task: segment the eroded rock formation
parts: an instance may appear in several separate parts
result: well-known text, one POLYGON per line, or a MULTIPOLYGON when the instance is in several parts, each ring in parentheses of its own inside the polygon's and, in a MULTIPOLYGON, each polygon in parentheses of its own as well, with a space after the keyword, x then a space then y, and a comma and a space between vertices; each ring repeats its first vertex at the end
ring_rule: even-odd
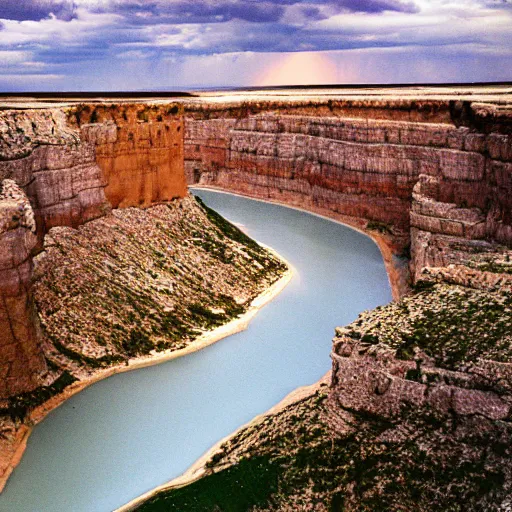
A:
POLYGON ((0 198, 2 221, 0 276, 1 315, 0 344, 0 399, 33 389, 43 382, 46 365, 42 356, 37 318, 32 301, 32 257, 42 249, 44 236, 55 226, 76 227, 107 214, 113 208, 133 206, 146 207, 185 196, 187 191, 183 167, 183 136, 182 119, 177 105, 151 107, 147 105, 129 104, 104 106, 84 105, 46 109, 6 110, 0 113, 0 182, 4 183, 5 192, 0 198), (8 218, 18 206, 31 214, 32 226, 16 225, 24 219, 8 222, 8 218))
POLYGON ((444 265, 447 259, 444 248, 448 244, 493 240, 507 245, 512 245, 512 124, 510 110, 492 105, 433 102, 421 106, 397 102, 386 105, 388 117, 382 116, 382 105, 376 100, 360 105, 344 103, 340 106, 332 103, 329 110, 322 104, 303 106, 301 110, 285 104, 269 104, 267 113, 259 103, 217 118, 212 112, 193 111, 187 120, 185 146, 186 171, 189 182, 213 186, 257 197, 285 202, 363 226, 391 233, 395 252, 399 253, 411 245, 413 281, 424 266, 444 265))
POLYGON ((75 117, 81 128, 81 137, 95 148, 96 162, 101 169, 106 186, 105 193, 110 204, 115 208, 122 208, 130 206, 145 207, 175 198, 184 197, 187 191, 187 185, 183 170, 183 119, 178 114, 180 110, 177 106, 152 107, 148 105, 134 105, 122 107, 112 108, 101 106, 92 107, 88 110, 75 110, 75 117))
POLYGON ((33 211, 25 194, 12 180, 5 180, 0 185, 0 396, 0 400, 38 386, 37 376, 47 369, 40 344, 39 324, 32 296, 32 280, 33 266, 31 252, 37 244, 36 227, 33 211))

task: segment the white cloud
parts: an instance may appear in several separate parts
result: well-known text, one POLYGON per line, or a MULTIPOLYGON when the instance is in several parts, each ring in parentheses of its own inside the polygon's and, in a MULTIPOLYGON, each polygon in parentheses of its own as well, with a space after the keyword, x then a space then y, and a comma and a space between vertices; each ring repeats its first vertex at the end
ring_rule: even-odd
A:
POLYGON ((32 58, 32 53, 27 51, 7 50, 0 50, 0 66, 8 66, 25 62, 32 58))
POLYGON ((6 46, 23 45, 46 43, 50 43, 54 46, 64 42, 71 43, 76 42, 81 39, 85 39, 95 33, 99 33, 105 28, 114 25, 120 20, 119 16, 112 14, 99 14, 91 13, 82 7, 76 10, 76 18, 69 21, 62 20, 52 17, 37 21, 28 20, 22 21, 6 20, 2 22, 4 27, 0 32, 0 45, 6 46))

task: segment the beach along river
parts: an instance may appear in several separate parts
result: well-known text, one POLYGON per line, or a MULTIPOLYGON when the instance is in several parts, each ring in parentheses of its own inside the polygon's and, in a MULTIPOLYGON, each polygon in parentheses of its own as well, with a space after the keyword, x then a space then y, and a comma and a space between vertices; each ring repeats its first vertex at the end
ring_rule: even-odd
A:
POLYGON ((361 311, 390 302, 391 292, 380 251, 370 238, 345 226, 301 211, 223 193, 195 190, 207 204, 244 229, 249 235, 274 249, 293 265, 295 273, 289 285, 270 303, 261 310, 245 331, 226 338, 198 352, 155 366, 113 376, 86 389, 52 412, 34 429, 23 458, 0 497, 0 512, 96 512, 109 511, 178 476, 216 442, 259 414, 269 409, 295 388, 314 383, 330 369, 330 349, 335 327, 353 321, 361 311))

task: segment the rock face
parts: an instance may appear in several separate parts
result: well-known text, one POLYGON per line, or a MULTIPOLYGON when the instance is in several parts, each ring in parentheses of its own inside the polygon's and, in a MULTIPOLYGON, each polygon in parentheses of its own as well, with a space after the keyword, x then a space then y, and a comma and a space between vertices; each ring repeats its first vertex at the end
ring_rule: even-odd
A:
POLYGON ((183 119, 175 113, 176 106, 155 108, 145 105, 132 106, 115 109, 97 106, 94 110, 75 112, 76 118, 81 127, 81 137, 95 148, 96 162, 102 171, 102 176, 106 183, 105 194, 113 208, 122 208, 130 206, 145 207, 184 196, 187 192, 187 185, 183 170, 183 119), (90 124, 91 119, 98 122, 90 124), (84 120, 89 124, 82 124, 84 120))
POLYGON ((397 235, 402 249, 411 244, 413 278, 417 278, 422 267, 436 265, 447 258, 441 246, 447 243, 446 236, 460 241, 493 240, 510 245, 512 240, 512 123, 503 111, 494 112, 492 106, 466 105, 465 117, 455 105, 432 103, 424 115, 409 116, 413 120, 406 120, 402 105, 389 105, 388 119, 384 118, 377 102, 368 101, 365 109, 350 108, 340 109, 337 117, 326 115, 325 106, 311 106, 300 115, 291 115, 285 106, 269 105, 270 112, 251 114, 240 111, 232 117, 212 118, 214 114, 196 113, 186 120, 185 167, 189 183, 210 185, 256 197, 276 200, 333 216, 341 215, 381 227, 397 235))
POLYGON ((37 386, 37 375, 44 371, 46 366, 40 344, 40 336, 35 308, 31 294, 33 269, 31 251, 37 245, 36 226, 33 211, 25 194, 12 180, 4 180, 0 187, 0 331, 1 335, 0 352, 0 400, 37 386))
POLYGON ((5 193, 0 197, 0 208, 2 212, 2 232, 0 242, 0 323, 0 399, 36 388, 46 367, 39 344, 37 316, 34 312, 31 285, 33 255, 42 249, 44 236, 52 228, 60 226, 76 227, 107 214, 111 208, 134 206, 146 207, 186 195, 187 190, 183 167, 183 128, 178 108, 173 105, 153 108, 146 105, 127 104, 96 107, 87 105, 54 109, 6 110, 0 113, 0 182, 4 182, 5 193), (30 227, 7 221, 18 206, 32 215, 30 227))
POLYGON ((94 147, 83 143, 79 133, 68 125, 65 113, 61 110, 38 110, 34 112, 20 111, 5 111, 0 116, 0 178, 13 180, 24 189, 34 209, 39 238, 41 242, 45 233, 54 226, 66 225, 76 227, 82 223, 102 215, 109 208, 103 191, 105 185, 101 170, 96 164, 94 147))

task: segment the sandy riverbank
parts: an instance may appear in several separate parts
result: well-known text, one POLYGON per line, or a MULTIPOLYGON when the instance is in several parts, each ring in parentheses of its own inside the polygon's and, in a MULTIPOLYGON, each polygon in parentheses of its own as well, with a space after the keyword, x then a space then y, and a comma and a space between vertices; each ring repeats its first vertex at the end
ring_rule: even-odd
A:
POLYGON ((285 259, 264 244, 260 244, 276 256, 280 260, 287 265, 288 269, 283 276, 270 287, 254 299, 245 313, 232 321, 213 330, 204 333, 185 348, 173 351, 167 351, 133 359, 124 366, 117 366, 102 370, 98 370, 94 375, 89 378, 76 382, 65 389, 63 393, 57 395, 32 411, 29 415, 27 422, 18 429, 12 443, 12 454, 9 462, 5 468, 0 468, 3 472, 0 476, 0 494, 4 488, 10 476, 21 460, 27 444, 28 439, 34 427, 46 417, 50 412, 58 407, 68 399, 91 385, 102 380, 117 374, 163 363, 193 353, 209 346, 231 335, 245 330, 260 309, 270 302, 287 286, 294 274, 294 269, 285 259))

